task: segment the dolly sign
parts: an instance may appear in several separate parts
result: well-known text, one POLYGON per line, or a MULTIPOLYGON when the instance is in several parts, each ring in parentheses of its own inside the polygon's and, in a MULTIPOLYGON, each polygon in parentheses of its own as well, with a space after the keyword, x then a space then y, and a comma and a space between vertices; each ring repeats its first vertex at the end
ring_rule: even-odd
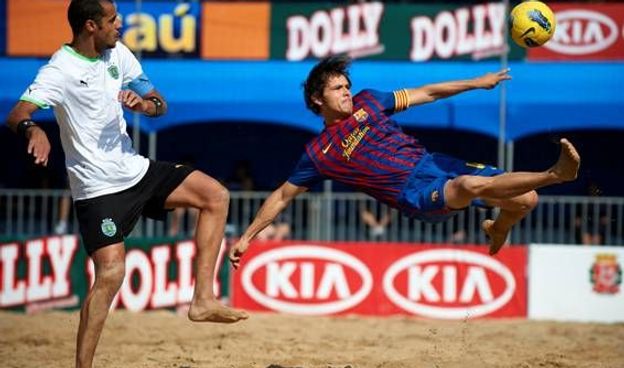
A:
MULTIPOLYGON (((65 235, 31 239, 21 242, 11 242, 0 245, 0 309, 22 310, 28 313, 49 309, 77 309, 95 279, 93 262, 87 256, 75 235, 65 235)), ((188 305, 192 298, 195 281, 193 270, 196 248, 194 240, 183 240, 172 243, 167 239, 161 242, 157 239, 131 239, 126 242, 126 276, 119 292, 113 302, 112 308, 123 308, 134 311, 141 311, 151 309, 184 307, 188 305)), ((215 280, 213 286, 216 295, 220 295, 229 283, 215 280)), ((223 241, 217 263, 221 265, 226 247, 223 241)), ((225 279, 228 268, 216 269, 216 274, 225 279)))

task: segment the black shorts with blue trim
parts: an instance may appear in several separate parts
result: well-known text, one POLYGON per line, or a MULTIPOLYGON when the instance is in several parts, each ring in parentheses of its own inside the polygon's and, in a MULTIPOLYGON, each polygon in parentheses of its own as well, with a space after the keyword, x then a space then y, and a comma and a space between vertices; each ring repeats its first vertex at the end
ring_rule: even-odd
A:
POLYGON ((84 246, 89 256, 98 249, 113 244, 121 242, 130 234, 141 215, 158 220, 164 220, 169 210, 164 208, 166 198, 195 170, 190 167, 166 162, 150 161, 148 169, 143 178, 134 186, 119 192, 88 199, 75 201, 76 214, 84 246))
MULTIPOLYGON (((461 210, 447 208, 444 194, 444 187, 447 181, 462 175, 469 175, 490 177, 504 173, 504 171, 493 166, 463 161, 443 154, 432 153, 424 155, 414 168, 399 196, 399 203, 402 211, 405 215, 427 222, 438 222, 447 220, 461 210)), ((471 202, 471 206, 488 207, 481 199, 476 199, 471 202)))

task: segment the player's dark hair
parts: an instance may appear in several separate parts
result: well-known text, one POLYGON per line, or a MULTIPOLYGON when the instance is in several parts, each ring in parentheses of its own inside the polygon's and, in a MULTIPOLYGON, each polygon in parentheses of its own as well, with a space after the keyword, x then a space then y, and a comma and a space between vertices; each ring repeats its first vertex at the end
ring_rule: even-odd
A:
POLYGON ((303 85, 304 91, 304 97, 307 108, 318 115, 320 112, 320 107, 311 99, 315 96, 321 96, 326 84, 330 77, 343 75, 346 78, 350 87, 351 83, 348 70, 351 60, 348 56, 333 56, 325 58, 318 62, 312 69, 303 85))
POLYGON ((99 24, 104 14, 104 10, 101 3, 105 1, 113 3, 113 0, 72 0, 68 8, 67 17, 71 28, 74 35, 78 35, 83 28, 87 20, 91 19, 92 20, 99 24))

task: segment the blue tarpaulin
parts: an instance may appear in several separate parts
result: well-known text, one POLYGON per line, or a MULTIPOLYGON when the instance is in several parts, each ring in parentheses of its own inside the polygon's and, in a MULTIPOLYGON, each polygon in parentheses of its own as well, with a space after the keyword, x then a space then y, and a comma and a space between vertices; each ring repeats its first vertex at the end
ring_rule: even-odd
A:
MULTIPOLYGON (((305 108, 301 84, 314 62, 265 61, 261 62, 225 62, 182 60, 145 60, 142 67, 169 103, 169 114, 158 119, 142 118, 141 129, 146 132, 156 132, 176 125, 231 121, 243 121, 282 124, 316 132, 322 128, 322 121, 305 108)), ((624 63, 534 63, 519 62, 510 64, 513 80, 507 82, 507 140, 513 140, 537 133, 578 129, 624 129, 624 63)), ((491 136, 498 136, 500 92, 496 89, 472 91, 457 96, 414 108, 396 115, 396 120, 404 126, 476 131, 491 136)), ((388 91, 444 81, 471 78, 500 68, 498 62, 435 62, 423 63, 356 61, 351 68, 354 93, 366 87, 388 91)), ((40 59, 6 59, 0 59, 2 79, 0 93, 0 114, 5 116, 46 60, 40 59)), ((38 114, 39 120, 52 118, 51 113, 38 114)))

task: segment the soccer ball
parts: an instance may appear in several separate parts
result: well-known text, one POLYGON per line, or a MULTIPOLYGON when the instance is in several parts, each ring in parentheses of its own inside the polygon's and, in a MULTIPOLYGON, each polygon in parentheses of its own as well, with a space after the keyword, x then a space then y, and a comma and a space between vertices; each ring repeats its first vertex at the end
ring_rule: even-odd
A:
POLYGON ((546 43, 553 35, 555 31, 556 23, 555 15, 547 5, 539 1, 525 1, 514 7, 510 15, 510 28, 511 36, 515 43, 522 47, 527 48, 537 47, 546 43))

